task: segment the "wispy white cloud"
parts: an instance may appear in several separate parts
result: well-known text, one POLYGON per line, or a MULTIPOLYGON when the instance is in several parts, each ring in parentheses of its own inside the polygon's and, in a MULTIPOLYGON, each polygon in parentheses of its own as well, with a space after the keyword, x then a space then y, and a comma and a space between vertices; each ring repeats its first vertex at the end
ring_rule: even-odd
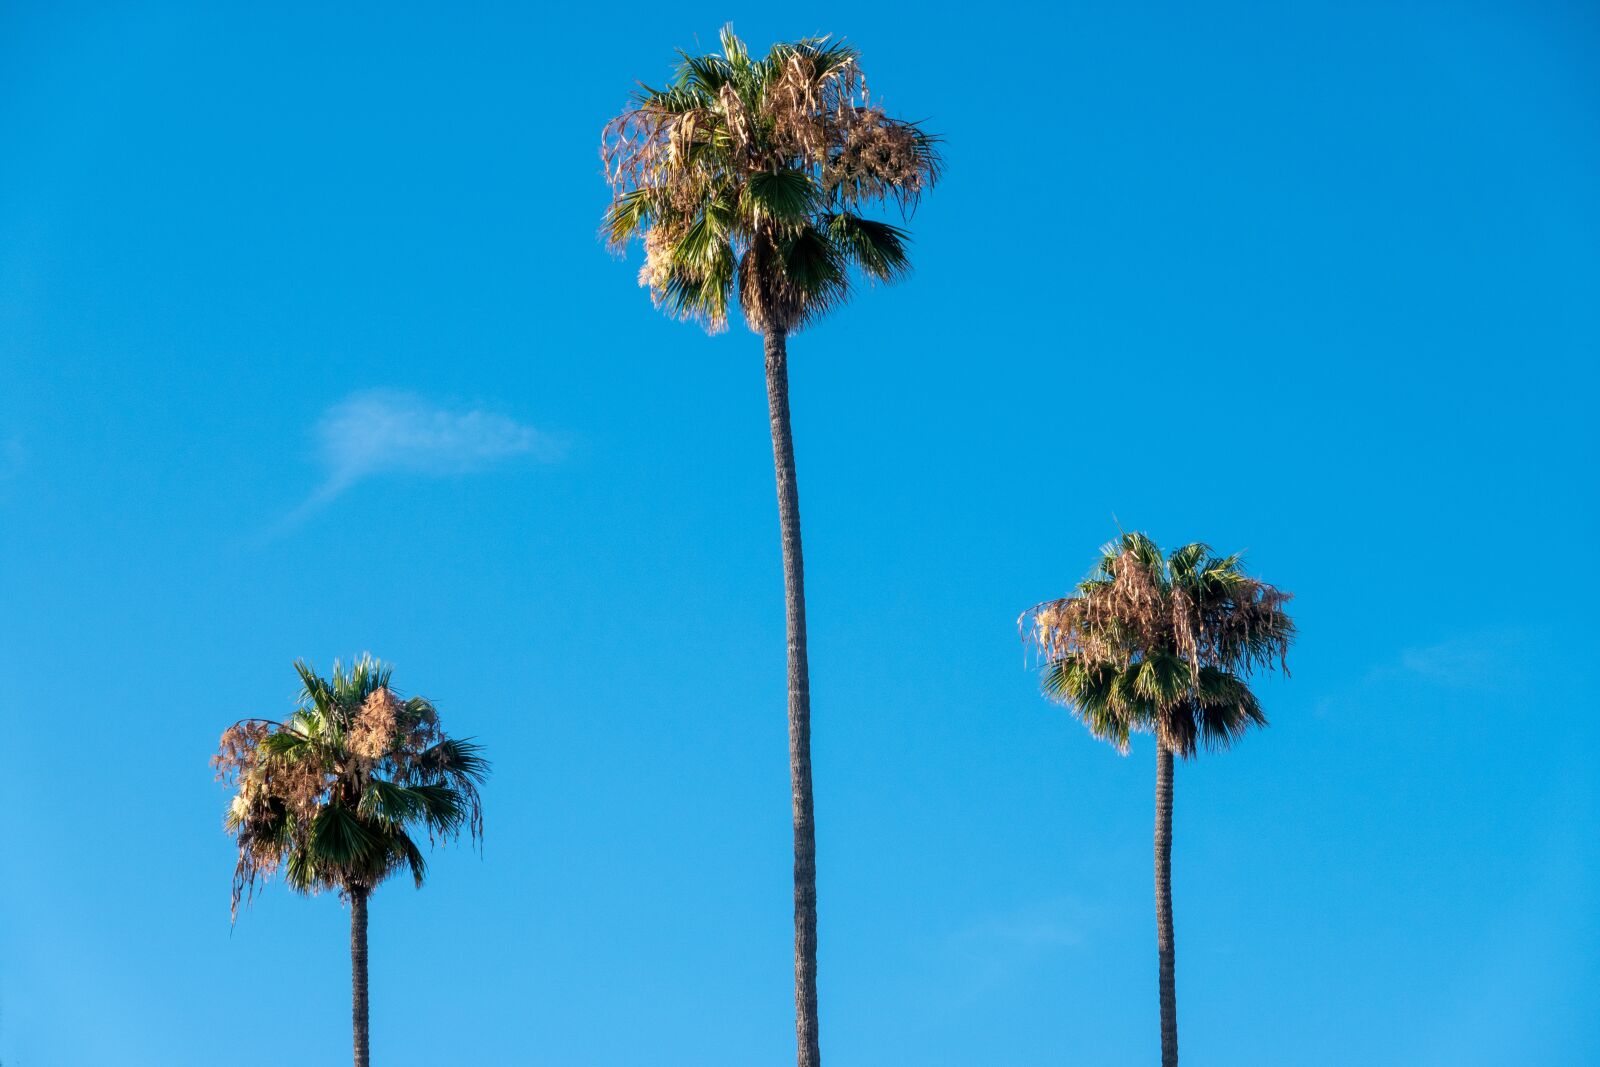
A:
POLYGON ((441 406, 418 395, 394 390, 373 390, 356 393, 327 409, 313 430, 318 457, 325 473, 321 484, 294 510, 269 531, 269 536, 284 532, 365 480, 388 475, 448 476, 475 472, 519 456, 547 462, 560 457, 561 447, 554 437, 509 417, 478 408, 441 406))
POLYGON ((526 455, 552 460, 559 450, 548 436, 508 417, 478 409, 454 409, 434 405, 415 395, 393 391, 372 391, 354 395, 329 409, 318 424, 317 435, 328 475, 321 492, 337 494, 368 477, 388 473, 453 474, 474 471, 511 457, 526 455))

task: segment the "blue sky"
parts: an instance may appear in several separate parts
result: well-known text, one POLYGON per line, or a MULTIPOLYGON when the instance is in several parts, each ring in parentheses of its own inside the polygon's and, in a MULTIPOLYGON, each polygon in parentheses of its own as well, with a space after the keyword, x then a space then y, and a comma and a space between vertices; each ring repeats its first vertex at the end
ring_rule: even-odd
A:
POLYGON ((861 46, 875 92, 948 138, 948 178, 915 216, 917 275, 870 292, 790 345, 812 625, 824 1049, 832 1065, 1147 1064, 1157 1041, 1150 846, 1154 759, 1147 739, 1122 759, 1037 695, 1013 627, 1019 610, 1070 588, 1117 525, 1247 552, 1253 570, 1298 595, 1293 677, 1261 683, 1272 729, 1178 770, 1174 867, 1182 1045, 1187 1065, 1600 1063, 1597 794, 1592 745, 1600 251, 1600 17, 1581 4, 1492 4, 1008 7, 710 6, 324 10, 314 6, 10 4, 0 16, 0 653, 6 774, 0 776, 0 1054, 7 1066, 345 1063, 349 1015, 346 912, 272 886, 229 932, 230 849, 206 759, 224 725, 289 706, 294 661, 375 652, 494 756, 485 851, 437 854, 427 889, 388 885, 372 903, 374 1045, 380 1062, 739 1067, 791 1059, 788 822, 780 565, 758 341, 740 326, 715 339, 663 318, 599 242, 598 129, 631 89, 731 18, 751 43, 835 31, 861 46))

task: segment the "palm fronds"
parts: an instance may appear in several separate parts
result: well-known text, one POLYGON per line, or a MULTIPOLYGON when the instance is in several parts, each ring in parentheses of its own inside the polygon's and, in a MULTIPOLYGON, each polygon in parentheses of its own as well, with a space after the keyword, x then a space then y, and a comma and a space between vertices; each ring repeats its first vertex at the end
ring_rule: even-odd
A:
POLYGON ((1125 750, 1130 731, 1151 731, 1178 756, 1192 756, 1200 746, 1225 747, 1247 730, 1267 723, 1247 680, 1256 669, 1287 668, 1286 655, 1296 630, 1285 608, 1292 596, 1244 573, 1239 555, 1218 556, 1204 543, 1187 544, 1166 555, 1145 535, 1131 532, 1104 547, 1097 563, 1073 595, 1039 604, 1019 617, 1019 630, 1043 663, 1042 687, 1047 697, 1072 707, 1093 733, 1125 750))
POLYGON ((641 236, 646 253, 639 281, 666 312, 722 330, 734 293, 751 328, 793 331, 813 321, 848 297, 852 269, 876 281, 894 282, 910 270, 905 229, 862 217, 861 210, 890 202, 907 215, 942 173, 937 139, 915 123, 891 117, 870 97, 855 49, 823 37, 775 45, 764 58, 756 59, 730 28, 722 30, 720 54, 681 54, 674 81, 662 89, 640 87, 625 110, 604 127, 601 154, 612 195, 601 232, 616 249, 641 236))
POLYGON ((464 834, 476 842, 482 835, 482 804, 478 788, 490 769, 478 745, 443 734, 435 707, 424 698, 401 699, 391 687, 392 668, 367 656, 345 668, 336 662, 331 677, 325 679, 303 661, 294 665, 303 685, 298 706, 282 723, 260 719, 243 720, 224 732, 212 762, 220 779, 236 788, 224 821, 239 850, 233 883, 233 914, 259 883, 281 869, 291 887, 301 892, 370 890, 396 871, 406 869, 420 887, 427 865, 410 832, 424 830, 431 841, 452 840, 464 834))

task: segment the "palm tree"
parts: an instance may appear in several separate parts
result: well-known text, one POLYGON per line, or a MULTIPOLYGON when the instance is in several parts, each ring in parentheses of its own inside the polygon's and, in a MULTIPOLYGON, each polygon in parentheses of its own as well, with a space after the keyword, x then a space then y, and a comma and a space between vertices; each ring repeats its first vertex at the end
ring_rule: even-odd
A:
POLYGON ((1103 549, 1100 561, 1073 596, 1043 603, 1023 614, 1020 625, 1043 659, 1042 688, 1048 697, 1072 708, 1092 733, 1126 753, 1131 731, 1146 731, 1155 735, 1157 752, 1155 870, 1162 1064, 1175 1067, 1178 1059, 1170 856, 1174 756, 1192 758, 1200 747, 1224 749, 1249 729, 1267 722, 1247 680, 1255 669, 1284 668, 1295 626, 1284 608, 1292 596, 1244 574, 1239 555, 1217 557, 1206 544, 1190 543, 1165 556, 1147 536, 1126 533, 1103 549))
POLYGON ((294 664, 303 685, 296 709, 285 720, 245 719, 223 732, 213 763, 220 779, 237 788, 224 821, 239 847, 231 900, 235 920, 240 902, 280 868, 290 887, 306 895, 329 889, 338 892, 350 903, 354 1058, 355 1067, 369 1066, 367 951, 368 900, 373 890, 390 875, 406 869, 420 889, 427 866, 415 836, 420 830, 433 839, 482 838, 482 811, 478 788, 489 768, 476 744, 444 735, 434 705, 419 696, 403 700, 390 688, 392 668, 364 655, 345 671, 336 661, 331 678, 323 679, 303 660, 294 664))
POLYGON ((787 338, 848 298, 854 273, 887 283, 908 273, 907 230, 859 212, 891 202, 905 215, 937 178, 941 167, 935 139, 916 124, 889 117, 868 95, 855 49, 823 37, 775 45, 764 58, 754 58, 729 27, 721 33, 721 54, 681 55, 675 78, 664 90, 642 87, 602 134, 602 154, 613 195, 603 229, 614 249, 642 236, 646 256, 640 279, 658 305, 677 318, 701 321, 713 333, 725 328, 735 293, 746 324, 763 336, 768 406, 776 479, 785 581, 788 658, 788 714, 794 857, 795 987, 798 1065, 820 1067, 817 1006, 815 852, 810 752, 810 713, 800 516, 788 395, 787 338))

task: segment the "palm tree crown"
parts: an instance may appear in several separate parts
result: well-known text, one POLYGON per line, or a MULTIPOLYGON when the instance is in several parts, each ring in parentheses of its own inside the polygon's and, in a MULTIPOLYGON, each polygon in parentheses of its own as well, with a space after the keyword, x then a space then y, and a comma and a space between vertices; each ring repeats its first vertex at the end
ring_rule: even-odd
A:
POLYGON ((1098 564, 1072 596, 1040 604, 1022 615, 1019 624, 1044 661, 1042 684, 1046 695, 1071 707, 1094 735, 1126 752, 1130 731, 1148 731, 1177 756, 1191 757, 1200 745, 1224 748, 1249 728, 1267 723, 1247 680, 1254 669, 1283 665, 1295 627, 1284 608, 1292 595, 1245 575, 1238 555, 1216 556, 1206 544, 1190 543, 1164 557, 1158 546, 1145 535, 1132 532, 1105 546, 1098 564))
POLYGON ((246 719, 225 730, 213 763, 221 779, 237 787, 224 822, 239 847, 233 883, 233 911, 257 883, 282 868, 287 884, 304 894, 331 889, 347 894, 368 892, 397 870, 408 869, 419 888, 427 866, 415 835, 424 831, 430 839, 453 839, 464 833, 481 840, 482 811, 478 788, 489 768, 477 745, 445 736, 432 703, 422 698, 400 699, 390 687, 392 668, 366 656, 344 669, 336 662, 331 678, 323 679, 304 661, 295 664, 303 685, 297 709, 283 721, 246 719))
POLYGON ((869 96, 855 50, 825 37, 775 45, 764 59, 752 58, 742 41, 725 27, 721 54, 681 55, 677 76, 665 90, 642 87, 604 132, 602 154, 614 195, 605 220, 605 235, 615 248, 642 234, 647 256, 639 280, 671 314, 722 329, 735 290, 746 321, 755 330, 791 333, 847 298, 852 266, 872 280, 891 281, 908 271, 907 230, 857 213, 890 200, 906 213, 941 171, 935 139, 913 123, 889 117, 869 96))

